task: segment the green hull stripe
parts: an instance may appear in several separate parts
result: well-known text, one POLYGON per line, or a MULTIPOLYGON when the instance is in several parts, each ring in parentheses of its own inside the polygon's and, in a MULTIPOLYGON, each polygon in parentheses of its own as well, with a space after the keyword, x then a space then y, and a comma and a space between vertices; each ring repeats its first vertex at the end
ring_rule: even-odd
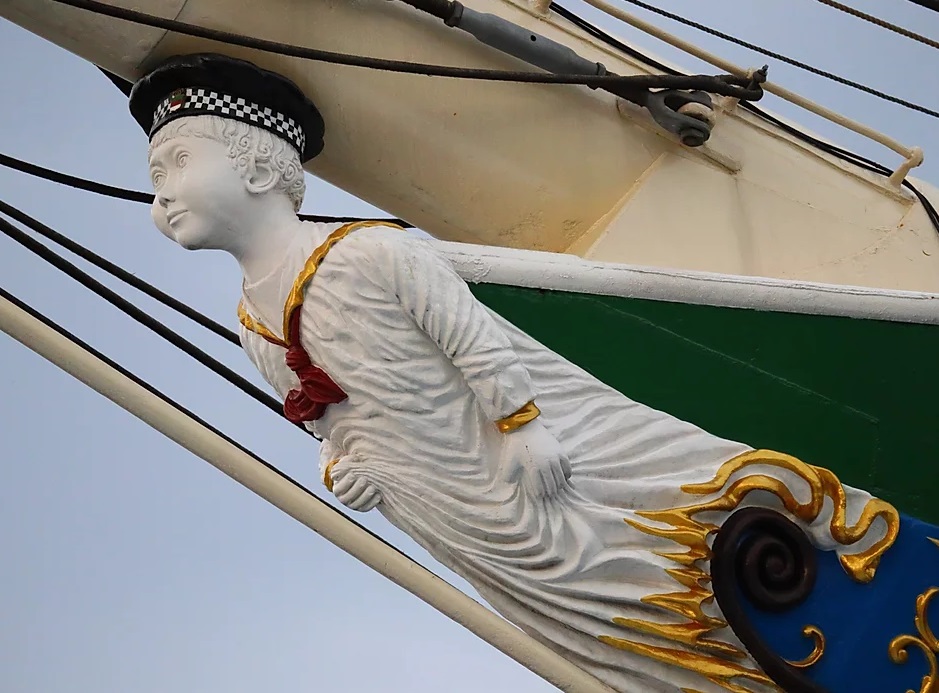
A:
POLYGON ((779 450, 835 472, 846 484, 864 489, 896 505, 901 511, 939 524, 939 327, 836 317, 759 311, 569 293, 486 284, 471 287, 478 298, 538 340, 629 397, 693 423, 717 435, 758 447, 779 450))

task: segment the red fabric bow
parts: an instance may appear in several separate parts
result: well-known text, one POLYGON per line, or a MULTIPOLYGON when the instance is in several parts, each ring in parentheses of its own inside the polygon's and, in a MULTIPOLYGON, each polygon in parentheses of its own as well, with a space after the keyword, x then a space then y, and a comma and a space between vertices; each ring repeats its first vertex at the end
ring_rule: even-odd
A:
POLYGON ((285 357, 286 364, 297 376, 300 381, 300 388, 289 391, 284 403, 284 415, 291 423, 300 424, 321 418, 329 404, 342 402, 348 397, 323 370, 312 363, 308 355, 302 346, 300 336, 300 321, 301 309, 293 310, 289 323, 289 345, 285 357))

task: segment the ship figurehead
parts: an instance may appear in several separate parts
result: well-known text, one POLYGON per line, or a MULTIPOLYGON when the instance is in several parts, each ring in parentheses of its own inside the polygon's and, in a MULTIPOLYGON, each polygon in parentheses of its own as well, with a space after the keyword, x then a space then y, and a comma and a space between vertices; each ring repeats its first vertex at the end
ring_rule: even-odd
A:
POLYGON ((479 302, 434 243, 386 223, 320 224, 300 221, 296 214, 304 194, 303 164, 329 145, 328 129, 312 100, 287 78, 215 53, 172 57, 140 80, 131 92, 130 110, 150 138, 150 170, 155 189, 153 219, 164 234, 186 248, 222 249, 239 261, 244 277, 239 313, 243 350, 284 402, 285 416, 321 436, 320 469, 325 486, 353 511, 376 510, 467 581, 505 618, 618 691, 684 692, 748 691, 938 691, 935 593, 939 590, 939 529, 900 514, 888 503, 840 482, 824 465, 713 435, 691 423, 631 399, 543 345, 479 302))

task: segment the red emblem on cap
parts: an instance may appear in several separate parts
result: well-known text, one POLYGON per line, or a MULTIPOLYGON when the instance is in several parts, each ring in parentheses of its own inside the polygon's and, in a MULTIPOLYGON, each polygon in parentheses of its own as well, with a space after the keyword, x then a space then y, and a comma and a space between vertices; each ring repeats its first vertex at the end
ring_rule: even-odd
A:
POLYGON ((169 112, 174 112, 181 108, 186 103, 186 93, 183 88, 172 93, 170 96, 169 112))

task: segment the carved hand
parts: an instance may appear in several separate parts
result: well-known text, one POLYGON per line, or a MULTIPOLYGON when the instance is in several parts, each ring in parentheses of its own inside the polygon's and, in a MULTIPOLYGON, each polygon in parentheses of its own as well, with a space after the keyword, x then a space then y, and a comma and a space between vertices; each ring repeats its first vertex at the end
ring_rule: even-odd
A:
POLYGON ((525 489, 535 497, 551 497, 564 487, 571 475, 570 463, 557 440, 540 420, 536 419, 513 431, 504 435, 500 464, 501 473, 507 481, 515 483, 521 482, 525 489))
POLYGON ((336 498, 349 509, 362 512, 366 512, 377 506, 382 500, 381 493, 367 477, 367 468, 362 459, 353 453, 341 456, 329 466, 329 473, 332 483, 332 490, 336 498))

